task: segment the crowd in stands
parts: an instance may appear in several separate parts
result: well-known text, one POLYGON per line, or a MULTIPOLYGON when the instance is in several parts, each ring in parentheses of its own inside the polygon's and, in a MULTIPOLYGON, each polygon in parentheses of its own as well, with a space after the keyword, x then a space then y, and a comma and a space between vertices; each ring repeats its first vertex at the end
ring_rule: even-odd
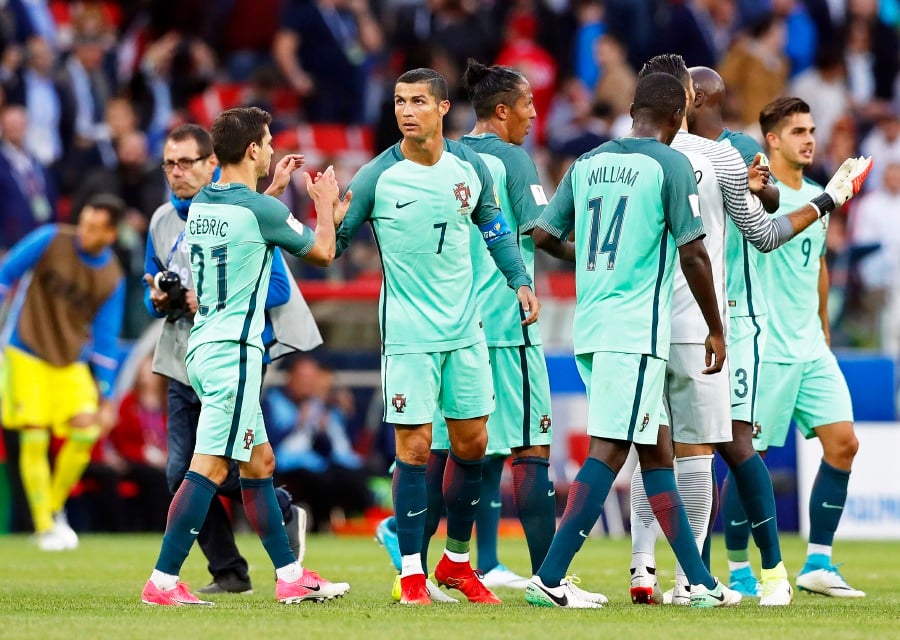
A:
MULTIPOLYGON (((659 52, 680 52, 688 65, 717 68, 728 87, 728 126, 758 136, 758 108, 781 94, 797 95, 810 103, 817 126, 816 166, 808 174, 823 183, 845 157, 862 153, 876 159, 866 194, 832 217, 828 245, 834 295, 835 344, 879 348, 900 359, 900 214, 900 0, 235 0, 123 1, 0 0, 0 254, 44 222, 69 221, 87 199, 102 191, 120 196, 127 206, 116 249, 128 277, 128 304, 122 338, 136 339, 151 321, 141 302, 144 246, 150 214, 169 196, 159 158, 166 133, 184 121, 208 125, 222 108, 252 104, 272 111, 276 152, 302 152, 313 169, 334 164, 344 186, 359 166, 399 139, 393 114, 392 83, 403 70, 424 65, 439 70, 450 81, 452 109, 444 124, 449 138, 469 132, 475 118, 459 83, 467 58, 518 66, 532 82, 538 119, 527 142, 550 195, 572 159, 630 128, 630 99, 641 63, 659 52)), ((314 397, 297 396, 295 377, 329 377, 317 362, 301 359, 290 370, 286 386, 267 397, 273 444, 290 477, 312 473, 357 487, 362 466, 334 423, 343 421, 349 406, 324 388, 314 397)), ((121 405, 119 426, 98 451, 98 460, 133 488, 159 481, 160 398, 151 381, 140 374, 134 390, 121 405)), ((379 272, 375 243, 356 242, 346 257, 324 272, 291 265, 298 277, 348 280, 379 272)), ((281 196, 301 218, 311 210, 300 184, 281 196)), ((160 527, 165 509, 148 513, 146 527, 160 527)), ((565 270, 564 266, 541 255, 539 270, 565 270)), ((315 519, 324 520, 337 504, 316 505, 315 519)), ((362 495, 349 509, 365 508, 362 495)))

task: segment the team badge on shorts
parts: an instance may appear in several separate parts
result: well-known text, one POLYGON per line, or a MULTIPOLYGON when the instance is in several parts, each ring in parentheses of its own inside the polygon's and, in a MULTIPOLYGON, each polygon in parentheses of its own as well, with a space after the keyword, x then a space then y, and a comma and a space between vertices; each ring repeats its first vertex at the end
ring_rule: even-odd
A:
POLYGON ((545 414, 541 416, 539 425, 540 433, 544 434, 548 433, 551 426, 551 418, 545 414))
POLYGON ((471 191, 468 185, 464 182, 455 184, 453 193, 456 199, 460 202, 460 206, 457 211, 463 215, 470 213, 471 207, 469 204, 469 200, 471 197, 471 191))
POLYGON ((395 394, 392 399, 392 405, 397 413, 403 413, 406 406, 406 399, 404 394, 395 394))
POLYGON ((754 422, 752 426, 751 433, 751 438, 758 438, 760 435, 762 430, 761 426, 758 422, 754 422))
POLYGON ((243 439, 244 447, 245 450, 249 450, 252 448, 254 440, 254 431, 251 429, 246 429, 243 439))
POLYGON ((639 431, 643 432, 649 424, 650 420, 650 418, 649 413, 645 413, 639 431))

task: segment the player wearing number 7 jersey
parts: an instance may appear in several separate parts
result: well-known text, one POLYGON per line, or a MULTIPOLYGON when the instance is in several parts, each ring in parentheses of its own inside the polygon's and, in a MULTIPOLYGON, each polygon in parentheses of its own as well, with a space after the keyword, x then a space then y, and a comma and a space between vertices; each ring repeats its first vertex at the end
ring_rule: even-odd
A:
POLYGON ((267 439, 259 402, 263 349, 264 304, 276 245, 318 266, 330 265, 335 253, 335 210, 340 216, 346 204, 339 201, 337 184, 331 167, 315 180, 304 174, 318 214, 315 232, 302 224, 276 198, 255 192, 257 180, 267 175, 273 151, 268 125, 272 116, 256 107, 227 110, 217 117, 211 130, 214 151, 222 167, 221 181, 205 187, 193 198, 186 223, 185 239, 191 246, 191 267, 198 307, 188 344, 187 367, 189 379, 202 404, 193 459, 183 481, 173 499, 159 557, 141 596, 143 603, 168 606, 211 604, 197 599, 179 579, 179 571, 205 519, 212 498, 227 475, 230 459, 238 462, 243 502, 250 524, 258 534, 276 570, 276 599, 287 604, 309 599, 321 600, 343 595, 350 587, 345 583, 332 583, 301 567, 291 551, 272 481, 275 459, 267 439))
POLYGON ((498 206, 489 169, 474 149, 443 137, 442 122, 450 107, 446 80, 432 69, 414 69, 399 76, 394 89, 395 116, 404 138, 362 168, 349 186, 355 195, 338 234, 338 252, 344 250, 362 223, 371 223, 382 259, 384 277, 379 306, 382 341, 382 384, 386 422, 394 423, 397 444, 394 501, 401 566, 401 604, 430 604, 421 557, 427 506, 425 472, 430 453, 432 420, 438 409, 447 421, 450 449, 443 485, 447 516, 447 547, 434 572, 438 582, 458 589, 472 602, 500 603, 471 569, 468 552, 477 506, 487 441, 486 420, 494 408, 491 368, 475 292, 473 266, 469 243, 471 223, 478 225, 492 258, 522 306, 525 326, 536 322, 539 310, 516 240, 498 206))

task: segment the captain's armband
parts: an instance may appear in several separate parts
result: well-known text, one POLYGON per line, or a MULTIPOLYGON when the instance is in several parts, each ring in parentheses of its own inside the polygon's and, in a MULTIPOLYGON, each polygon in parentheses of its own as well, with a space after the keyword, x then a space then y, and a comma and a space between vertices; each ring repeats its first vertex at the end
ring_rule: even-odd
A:
POLYGON ((477 225, 487 246, 491 246, 503 236, 510 234, 511 230, 502 213, 489 222, 477 225))

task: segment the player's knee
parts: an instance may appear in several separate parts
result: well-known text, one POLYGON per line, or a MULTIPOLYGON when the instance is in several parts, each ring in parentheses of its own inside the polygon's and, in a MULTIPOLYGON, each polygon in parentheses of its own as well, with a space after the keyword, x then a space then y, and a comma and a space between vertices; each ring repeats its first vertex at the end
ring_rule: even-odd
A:
POLYGON ((458 458, 464 460, 478 460, 484 457, 486 450, 488 437, 486 432, 482 432, 473 435, 462 442, 455 442, 451 448, 454 455, 458 458))
POLYGON ((716 445, 716 450, 722 457, 730 468, 736 468, 754 456, 756 452, 751 444, 745 442, 740 440, 734 440, 730 442, 720 443, 716 445))
POLYGON ((99 439, 101 431, 100 426, 95 423, 80 426, 72 425, 69 434, 69 439, 73 441, 92 445, 99 439))
POLYGON ((431 441, 428 433, 419 429, 417 431, 405 434, 403 438, 397 440, 397 459, 407 464, 416 465, 427 465, 431 452, 431 441))
POLYGON ((859 447, 859 443, 853 431, 835 441, 831 448, 831 457, 844 461, 848 464, 854 459, 859 447))

